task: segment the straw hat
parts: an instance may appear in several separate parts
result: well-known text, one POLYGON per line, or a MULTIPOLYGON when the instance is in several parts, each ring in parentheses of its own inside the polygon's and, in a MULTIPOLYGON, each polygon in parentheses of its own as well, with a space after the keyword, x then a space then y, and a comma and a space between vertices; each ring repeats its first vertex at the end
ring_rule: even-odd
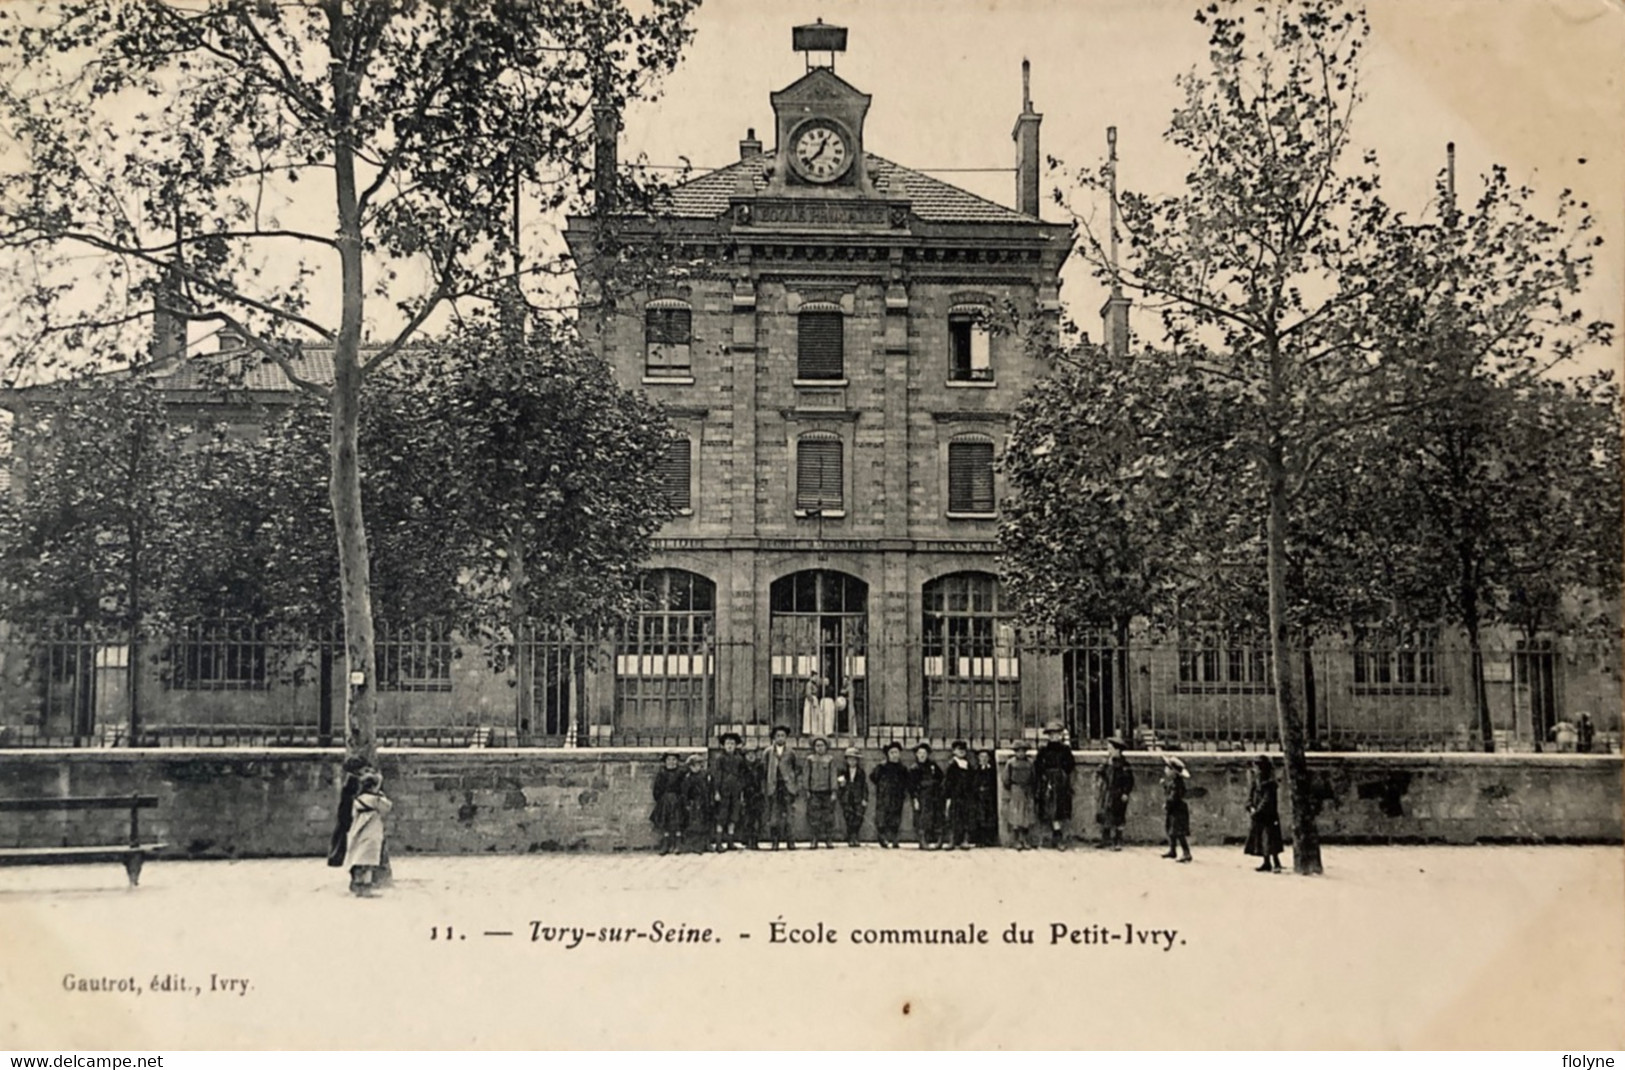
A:
POLYGON ((1046 724, 1044 729, 1046 733, 1060 733, 1064 731, 1064 726, 1060 719, 1051 719, 1046 724))

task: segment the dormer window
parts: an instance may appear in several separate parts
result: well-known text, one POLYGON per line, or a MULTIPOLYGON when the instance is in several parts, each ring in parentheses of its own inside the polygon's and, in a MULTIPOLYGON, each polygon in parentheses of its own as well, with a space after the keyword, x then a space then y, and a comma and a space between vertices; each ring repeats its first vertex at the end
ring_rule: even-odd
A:
POLYGON ((692 310, 686 302, 670 299, 659 299, 649 302, 645 310, 645 377, 652 379, 687 379, 691 377, 692 310))
POLYGON ((991 361, 991 333, 987 324, 987 313, 984 309, 956 305, 949 317, 950 356, 948 377, 950 382, 978 382, 991 383, 994 377, 991 361))

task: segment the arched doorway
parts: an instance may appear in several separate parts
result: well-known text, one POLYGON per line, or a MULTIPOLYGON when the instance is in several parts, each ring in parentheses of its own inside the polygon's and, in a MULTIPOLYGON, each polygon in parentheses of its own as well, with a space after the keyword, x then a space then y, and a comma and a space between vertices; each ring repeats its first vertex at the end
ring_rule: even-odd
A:
POLYGON ((803 725, 803 706, 811 680, 820 695, 847 699, 835 716, 835 731, 843 735, 864 733, 867 725, 867 584, 853 576, 833 570, 806 570, 787 575, 772 584, 770 592, 770 656, 772 724, 783 724, 800 733, 803 725))
POLYGON ((617 739, 668 745, 707 738, 715 696, 715 663, 714 650, 716 585, 704 576, 683 570, 668 569, 646 572, 641 582, 642 609, 621 631, 615 648, 615 726, 617 739))
POLYGON ((922 630, 924 726, 932 737, 992 740, 1010 737, 1019 730, 1019 662, 1014 625, 1000 605, 1000 586, 997 577, 989 573, 963 572, 945 575, 924 585, 922 630))

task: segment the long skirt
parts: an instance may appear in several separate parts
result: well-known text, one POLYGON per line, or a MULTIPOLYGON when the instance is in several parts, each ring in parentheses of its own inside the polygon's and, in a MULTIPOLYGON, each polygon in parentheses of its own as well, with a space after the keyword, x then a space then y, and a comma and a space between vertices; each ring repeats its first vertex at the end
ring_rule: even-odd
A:
POLYGON ((1284 848, 1282 831, 1278 814, 1273 813, 1265 814, 1254 813, 1252 817, 1251 827, 1244 848, 1244 854, 1252 856, 1266 857, 1280 854, 1284 848))
POLYGON ((1188 804, 1182 800, 1165 802, 1165 834, 1169 837, 1188 837, 1190 833, 1190 817, 1188 804))
POLYGON ((811 838, 814 842, 833 840, 835 833, 834 807, 835 803, 834 793, 829 791, 810 791, 808 795, 807 812, 811 838))
POLYGON ((1013 829, 1026 829, 1032 827, 1034 820, 1034 808, 1031 792, 1027 786, 1013 783, 1007 788, 1006 799, 1006 820, 1013 829))

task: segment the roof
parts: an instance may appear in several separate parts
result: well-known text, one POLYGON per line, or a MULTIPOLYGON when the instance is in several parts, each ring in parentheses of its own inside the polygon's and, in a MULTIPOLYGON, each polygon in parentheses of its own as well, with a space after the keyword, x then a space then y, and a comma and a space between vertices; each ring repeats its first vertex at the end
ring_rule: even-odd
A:
MULTIPOLYGON (((1039 220, 873 154, 864 153, 868 173, 876 184, 909 196, 914 214, 924 221, 945 223, 1007 223, 1042 225, 1039 220)), ((737 195, 742 179, 748 176, 757 194, 767 189, 766 173, 777 153, 764 152, 678 185, 668 192, 670 212, 679 218, 714 219, 726 213, 731 197, 737 195)))
MULTIPOLYGON (((232 352, 194 357, 183 362, 173 371, 155 376, 154 381, 164 389, 181 391, 231 389, 276 392, 289 391, 295 388, 279 365, 255 351, 237 350, 232 352)), ((300 378, 325 385, 333 383, 334 376, 331 347, 305 347, 291 362, 300 378)))

